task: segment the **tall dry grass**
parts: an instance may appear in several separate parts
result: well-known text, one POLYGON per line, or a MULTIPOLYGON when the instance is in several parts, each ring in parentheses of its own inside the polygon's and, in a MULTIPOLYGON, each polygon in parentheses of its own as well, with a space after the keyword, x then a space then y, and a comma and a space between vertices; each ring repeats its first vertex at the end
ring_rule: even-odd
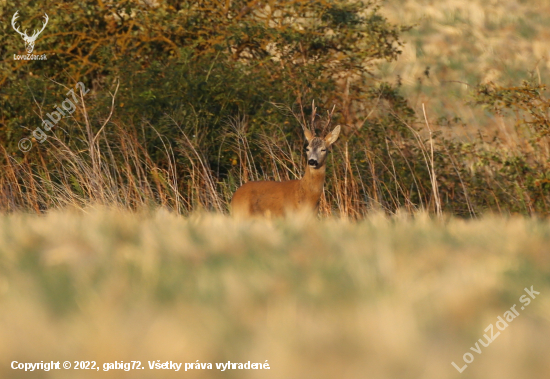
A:
MULTIPOLYGON (((175 139, 170 140, 145 120, 140 126, 122 124, 113 116, 116 100, 115 89, 110 110, 102 116, 88 114, 84 98, 78 106, 81 117, 66 120, 61 133, 52 133, 43 144, 35 143, 34 151, 21 157, 9 154, 2 148, 0 159, 0 212, 31 211, 39 213, 68 206, 82 208, 91 203, 127 209, 137 209, 147 206, 165 207, 185 216, 196 209, 228 214, 231 196, 239 186, 250 180, 285 180, 301 178, 304 169, 302 126, 306 126, 322 134, 330 123, 330 116, 306 118, 274 105, 275 109, 286 112, 296 125, 294 134, 289 136, 288 125, 265 125, 251 134, 246 116, 228 119, 219 134, 221 150, 215 155, 209 152, 208 142, 197 132, 170 117, 171 127, 178 131, 175 139), (153 133, 157 138, 143 138, 146 133, 153 133), (154 149, 147 145, 154 142, 160 148, 154 149)), ((445 213, 474 218, 484 213, 548 215, 550 203, 548 199, 550 159, 547 106, 549 102, 541 88, 526 85, 521 87, 505 88, 490 86, 477 92, 478 100, 493 111, 502 120, 514 120, 514 128, 488 141, 482 135, 468 143, 442 138, 430 109, 423 104, 421 122, 403 118, 389 103, 403 101, 390 91, 380 103, 378 112, 388 111, 389 117, 359 129, 344 127, 344 131, 327 161, 327 176, 319 213, 324 217, 336 216, 360 219, 372 212, 381 210, 387 213, 427 211, 441 217, 445 213), (510 99, 509 109, 503 109, 503 98, 510 99)))
MULTIPOLYGON (((220 137, 230 151, 228 155, 233 163, 231 170, 221 175, 214 167, 220 167, 221 151, 216 161, 203 153, 205 146, 174 120, 173 127, 179 129, 180 137, 174 141, 169 141, 155 129, 154 125, 147 123, 144 127, 155 132, 162 145, 161 158, 153 157, 135 127, 120 124, 111 118, 115 105, 116 91, 110 113, 94 128, 84 100, 78 105, 84 123, 71 118, 69 127, 75 135, 82 136, 78 144, 74 141, 79 139, 69 133, 49 135, 46 141, 40 145, 34 140, 38 161, 25 154, 23 161, 3 150, 2 163, 5 172, 0 175, 0 210, 5 212, 24 211, 42 212, 69 206, 83 209, 90 203, 118 208, 137 209, 147 206, 166 207, 184 215, 196 210, 214 211, 227 214, 232 195, 239 186, 250 180, 288 180, 301 178, 305 168, 302 140, 289 139, 281 125, 269 125, 254 135, 249 134, 246 116, 229 119, 220 137)), ((348 146, 347 137, 341 137, 342 141, 328 160, 329 169, 326 181, 327 185, 321 199, 320 212, 322 216, 336 215, 359 219, 372 210, 384 209, 390 212, 402 206, 409 211, 440 209, 439 201, 418 205, 409 199, 403 205, 399 198, 407 195, 402 189, 388 190, 386 183, 376 177, 384 173, 376 173, 381 158, 374 155, 366 146, 359 151, 361 162, 370 166, 366 173, 373 178, 363 177, 358 165, 356 152, 348 146)), ((330 123, 330 119, 318 119, 313 114, 312 120, 283 109, 301 125, 310 128, 325 126, 317 133, 324 133, 330 123)), ((418 135, 417 143, 426 158, 429 153, 428 147, 418 135)), ((398 182, 395 170, 382 163, 383 168, 398 182)), ((426 189, 426 197, 430 197, 430 189, 426 189)), ((434 177, 433 189, 437 188, 434 177)))
POLYGON ((194 378, 264 378, 426 378, 546 378, 549 370, 550 294, 549 224, 534 219, 491 217, 469 221, 447 218, 440 223, 422 212, 409 217, 406 213, 390 218, 379 212, 356 224, 342 219, 238 222, 219 214, 196 213, 186 218, 164 209, 129 212, 99 206, 78 210, 64 209, 41 216, 18 213, 0 216, 0 376, 4 378, 34 377, 69 378, 160 378, 182 376, 194 378), (66 370, 27 374, 10 369, 12 360, 23 362, 91 360, 101 367, 107 362, 140 360, 144 365, 153 360, 183 362, 270 362, 270 372, 198 370, 185 373, 151 370, 100 372, 66 370), (520 315, 479 355, 470 350, 483 335, 485 328, 516 303, 520 315), (532 285, 540 294, 522 311, 518 298, 532 285), (460 363, 465 352, 473 353, 476 360, 460 375, 450 362, 460 363))

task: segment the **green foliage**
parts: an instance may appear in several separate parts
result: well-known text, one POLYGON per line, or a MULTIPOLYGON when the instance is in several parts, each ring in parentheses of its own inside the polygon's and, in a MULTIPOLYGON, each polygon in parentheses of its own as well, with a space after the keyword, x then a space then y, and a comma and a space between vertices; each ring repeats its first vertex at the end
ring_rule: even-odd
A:
POLYGON ((467 154, 470 161, 477 161, 477 168, 473 173, 478 185, 485 185, 485 193, 489 192, 493 196, 483 196, 483 188, 476 191, 480 199, 485 198, 485 206, 492 208, 504 207, 510 212, 548 214, 550 195, 549 156, 548 151, 549 117, 548 112, 550 101, 546 96, 546 86, 525 80, 520 87, 503 87, 490 83, 478 86, 472 95, 476 103, 496 114, 499 117, 513 116, 515 120, 514 139, 520 142, 515 146, 505 146, 502 140, 511 136, 495 136, 494 147, 483 150, 471 145, 467 154), (492 175, 485 175, 488 171, 492 175))
MULTIPOLYGON (((172 123, 162 120, 165 114, 193 125, 206 135, 213 151, 217 152, 220 126, 227 117, 242 114, 252 115, 251 125, 283 121, 281 115, 267 114, 268 102, 291 104, 298 98, 307 104, 316 99, 318 103, 330 105, 339 101, 338 78, 354 76, 350 107, 365 100, 369 72, 375 59, 395 59, 399 52, 398 34, 403 28, 390 25, 377 12, 378 8, 371 2, 343 2, 321 1, 275 2, 269 5, 240 1, 228 2, 224 7, 215 1, 160 3, 153 7, 131 1, 121 1, 110 4, 96 1, 45 2, 20 8, 22 25, 36 24, 46 10, 51 20, 37 44, 36 54, 46 54, 49 60, 25 62, 8 59, 3 68, 0 81, 3 85, 2 102, 2 138, 10 153, 16 151, 17 141, 24 133, 18 126, 40 126, 40 118, 29 110, 36 109, 35 98, 47 111, 65 98, 63 89, 56 85, 53 80, 70 87, 80 80, 93 89, 94 98, 87 110, 97 117, 111 101, 107 93, 116 78, 121 81, 116 119, 135 126, 145 119, 159 126, 161 134, 173 130, 168 136, 171 140, 177 132, 172 123)), ((5 32, 0 38, 2 56, 21 52, 22 40, 4 23, 5 32)), ((3 19, 9 19, 16 9, 15 2, 7 1, 1 8, 3 19)))
MULTIPOLYGON (((45 11, 50 21, 35 45, 35 54, 47 54, 47 61, 15 61, 11 56, 23 53, 24 43, 7 22, 0 37, 0 50, 6 59, 0 69, 0 141, 4 149, 1 155, 0 194, 2 209, 33 209, 38 211, 65 204, 84 204, 90 200, 133 207, 158 203, 185 212, 201 207, 225 212, 233 191, 245 180, 300 178, 303 170, 301 148, 303 139, 301 125, 309 125, 321 133, 326 132, 330 123, 343 125, 343 133, 329 163, 327 185, 321 206, 323 215, 337 213, 359 218, 374 207, 393 212, 400 208, 438 210, 469 216, 488 210, 527 213, 547 213, 549 182, 545 146, 548 130, 548 103, 542 86, 527 83, 518 88, 501 88, 491 84, 479 87, 474 96, 477 103, 500 115, 514 114, 529 149, 505 149, 497 136, 488 150, 479 140, 466 143, 446 140, 420 122, 397 87, 375 80, 375 68, 380 62, 398 59, 401 43, 398 36, 409 27, 391 25, 380 13, 376 1, 281 1, 272 3, 236 1, 221 3, 212 0, 175 2, 90 1, 17 5, 13 0, 0 4, 0 13, 7 21, 19 9, 21 28, 30 30, 41 25, 45 11), (78 110, 62 119, 50 132, 44 129, 46 117, 67 99, 73 99, 78 110), (34 147, 26 154, 17 149, 21 138, 31 138, 34 147), (312 117, 314 99, 321 115, 336 109, 332 116, 312 117), (46 135, 46 142, 36 140, 46 135)), ((453 122, 443 120, 439 123, 453 128, 453 122)), ((424 75, 429 78, 429 66, 424 75)))
POLYGON ((550 106, 550 101, 545 96, 546 86, 541 84, 536 84, 532 82, 524 81, 521 86, 515 87, 501 87, 491 83, 478 86, 474 94, 474 98, 476 103, 488 108, 493 112, 500 115, 507 111, 513 111, 518 117, 518 124, 528 125, 541 134, 539 136, 546 135, 550 126, 548 117, 548 110, 550 106))
MULTIPOLYGON (((173 159, 181 178, 190 178, 188 168, 199 155, 208 169, 216 173, 217 179, 235 183, 235 178, 228 177, 235 163, 235 153, 225 139, 228 121, 246 116, 246 133, 253 140, 262 133, 272 134, 281 131, 286 139, 302 140, 300 122, 281 109, 287 108, 307 116, 311 111, 311 100, 327 110, 336 104, 335 121, 357 128, 379 99, 373 83, 372 70, 377 60, 395 60, 400 52, 399 34, 408 28, 389 24, 378 12, 378 5, 371 1, 282 1, 269 4, 234 1, 221 5, 217 1, 145 3, 137 4, 131 1, 107 3, 99 1, 46 2, 18 8, 23 29, 39 23, 43 14, 47 10, 50 22, 36 45, 35 53, 48 55, 47 61, 19 61, 7 59, 0 76, 2 85, 0 139, 8 154, 33 166, 40 162, 44 170, 52 171, 59 160, 49 147, 50 142, 60 142, 73 151, 93 150, 92 138, 102 129, 98 150, 110 150, 108 139, 115 140, 121 133, 129 135, 146 150, 146 154, 161 171, 167 169, 171 162, 165 150, 175 151, 173 159), (72 117, 66 117, 50 133, 55 136, 42 145, 33 139, 35 148, 25 155, 17 149, 18 141, 42 125, 42 120, 62 102, 77 82, 82 82, 91 90, 72 117), (112 102, 111 95, 119 84, 114 111, 106 128, 101 129, 112 102), (187 154, 190 143, 197 153, 191 157, 187 154)), ((15 32, 11 33, 8 25, 0 38, 0 50, 5 57, 22 51, 22 41, 15 32)), ((15 1, 7 1, 0 8, 3 19, 9 19, 16 9, 15 1)), ((182 180, 179 190, 187 193, 193 183, 182 180)), ((263 172, 265 157, 255 155, 258 162, 257 169, 263 172)), ((73 178, 71 185, 81 197, 87 190, 76 186, 73 178)), ((393 107, 398 114, 407 105, 402 102, 393 107)), ((116 158, 109 163, 116 166, 122 165, 123 157, 116 158)), ((261 151, 253 147, 252 155, 261 151)), ((385 123, 397 124, 389 118, 385 123)))

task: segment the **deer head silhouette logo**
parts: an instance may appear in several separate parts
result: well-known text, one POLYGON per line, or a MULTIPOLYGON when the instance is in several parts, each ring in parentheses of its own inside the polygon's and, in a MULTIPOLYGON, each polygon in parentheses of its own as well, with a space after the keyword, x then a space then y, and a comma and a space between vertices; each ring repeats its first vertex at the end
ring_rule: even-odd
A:
POLYGON ((39 31, 35 30, 31 37, 26 34, 26 28, 24 32, 21 32, 15 23, 18 16, 18 11, 13 15, 12 22, 12 26, 16 32, 22 36, 25 43, 26 50, 30 54, 32 53, 34 48, 34 44, 37 38, 45 28, 47 24, 49 19, 46 13, 44 15, 45 21, 41 30, 39 31))

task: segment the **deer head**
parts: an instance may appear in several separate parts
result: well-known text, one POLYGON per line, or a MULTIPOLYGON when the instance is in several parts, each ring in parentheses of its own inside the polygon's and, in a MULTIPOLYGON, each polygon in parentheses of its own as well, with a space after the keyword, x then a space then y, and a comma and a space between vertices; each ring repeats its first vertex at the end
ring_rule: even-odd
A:
POLYGON ((41 30, 39 31, 35 30, 32 36, 28 36, 26 33, 26 28, 24 32, 21 32, 15 23, 18 16, 18 11, 12 16, 12 26, 16 32, 22 36, 25 43, 26 50, 30 54, 32 53, 34 48, 34 44, 37 38, 45 28, 47 24, 49 19, 47 14, 44 15, 45 21, 41 30))
POLYGON ((340 125, 337 125, 332 132, 328 134, 323 138, 316 137, 313 133, 306 128, 303 128, 305 136, 308 142, 306 149, 307 160, 307 164, 314 169, 318 169, 324 166, 325 160, 330 149, 334 143, 338 138, 340 131, 340 125))

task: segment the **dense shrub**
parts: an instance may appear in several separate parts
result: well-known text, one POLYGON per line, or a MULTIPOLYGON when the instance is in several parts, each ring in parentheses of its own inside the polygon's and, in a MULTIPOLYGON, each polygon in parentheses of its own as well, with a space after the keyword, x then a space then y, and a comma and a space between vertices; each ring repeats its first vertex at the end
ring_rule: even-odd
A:
POLYGON ((484 149, 484 143, 448 141, 430 129, 429 120, 418 119, 396 87, 376 80, 376 63, 398 59, 401 35, 408 27, 392 25, 381 15, 376 1, 228 1, 86 1, 20 3, 8 0, 0 5, 1 18, 8 21, 18 9, 21 30, 40 27, 46 11, 50 21, 37 41, 34 54, 47 54, 47 61, 14 60, 12 55, 24 53, 23 41, 7 21, 2 24, 0 48, 4 61, 0 68, 0 141, 4 151, 0 161, 0 206, 4 209, 32 208, 38 211, 67 204, 81 204, 91 201, 134 207, 145 204, 161 204, 186 212, 199 207, 224 211, 235 188, 246 180, 297 178, 303 173, 301 124, 324 131, 330 122, 344 125, 344 132, 329 162, 327 186, 322 202, 322 214, 340 213, 357 218, 372 208, 444 211, 471 216, 488 209, 518 212, 547 212, 545 163, 536 152, 546 138, 546 103, 540 88, 529 86, 511 90, 487 86, 478 89, 476 100, 499 112, 502 108, 519 109, 531 115, 524 128, 537 132, 527 138, 533 152, 484 149), (31 135, 67 97, 69 89, 75 88, 76 111, 59 122, 51 131, 41 131, 47 138, 42 144, 31 135), (17 146, 22 137, 31 140, 34 148, 24 154, 17 146), (78 82, 90 92, 82 95, 76 86, 78 82), (314 100, 320 116, 312 117, 314 100))

